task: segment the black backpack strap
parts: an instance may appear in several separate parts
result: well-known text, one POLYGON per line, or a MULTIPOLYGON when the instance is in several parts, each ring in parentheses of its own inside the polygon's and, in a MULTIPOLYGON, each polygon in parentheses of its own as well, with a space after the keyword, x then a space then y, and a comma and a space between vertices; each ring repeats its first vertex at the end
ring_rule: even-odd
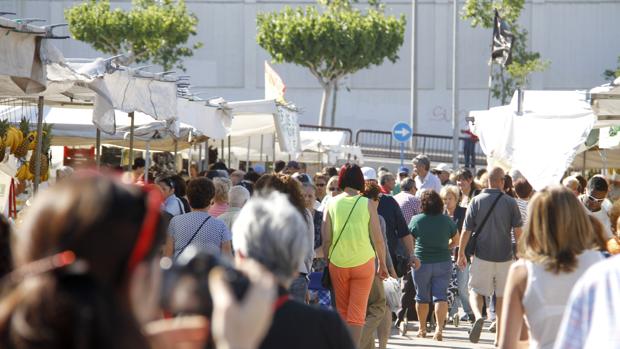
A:
POLYGON ((496 199, 494 201, 492 205, 481 223, 480 227, 475 230, 479 233, 478 234, 482 232, 482 229, 487 221, 492 212, 495 207, 497 203, 500 199, 502 197, 503 193, 500 192, 496 199))
POLYGON ((329 260, 329 255, 331 255, 335 249, 339 241, 343 234, 347 224, 358 202, 361 198, 361 194, 356 200, 344 224, 341 230, 341 232, 333 246, 330 251, 327 259, 329 260))
POLYGON ((202 228, 207 221, 212 217, 210 216, 208 216, 202 223, 194 233, 190 239, 179 251, 174 257, 174 259, 178 258, 182 253, 191 243, 195 238, 197 234, 202 228))

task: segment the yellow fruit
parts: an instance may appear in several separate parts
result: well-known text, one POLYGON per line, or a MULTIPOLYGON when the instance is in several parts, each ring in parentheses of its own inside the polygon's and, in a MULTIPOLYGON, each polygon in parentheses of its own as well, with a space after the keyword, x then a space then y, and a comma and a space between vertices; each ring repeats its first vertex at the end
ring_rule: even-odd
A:
POLYGON ((11 147, 11 153, 14 153, 17 148, 23 141, 23 135, 21 131, 14 127, 10 127, 8 131, 7 132, 7 139, 11 142, 6 144, 11 147))

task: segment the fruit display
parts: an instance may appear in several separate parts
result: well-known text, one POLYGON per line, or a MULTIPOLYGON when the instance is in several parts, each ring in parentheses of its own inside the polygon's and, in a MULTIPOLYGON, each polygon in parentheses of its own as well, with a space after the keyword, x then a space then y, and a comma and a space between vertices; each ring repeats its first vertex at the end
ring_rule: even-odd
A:
POLYGON ((10 148, 10 153, 14 153, 18 146, 21 144, 24 137, 22 133, 16 128, 12 126, 9 126, 7 131, 6 138, 4 141, 5 142, 5 146, 10 148))
MULTIPOLYGON (((49 156, 48 156, 50 149, 52 135, 51 137, 52 124, 43 124, 42 133, 42 144, 40 157, 41 165, 41 181, 46 181, 48 177, 49 167, 49 156)), ((35 152, 33 151, 30 158, 29 163, 29 170, 32 175, 36 174, 35 173, 36 159, 35 152)), ((36 137, 34 142, 36 144, 36 137)))
POLYGON ((47 181, 49 174, 49 154, 51 145, 52 133, 52 124, 43 124, 42 129, 42 135, 41 154, 39 159, 36 158, 37 134, 36 130, 30 132, 30 123, 27 118, 22 118, 19 124, 19 128, 12 127, 8 119, 0 120, 0 162, 8 158, 9 153, 14 155, 18 160, 18 166, 15 177, 21 183, 34 180, 37 159, 41 161, 40 169, 41 177, 41 182, 47 181), (27 159, 28 152, 31 153, 29 159, 27 159))
POLYGON ((6 119, 2 119, 4 120, 0 120, 0 162, 2 162, 5 158, 5 154, 8 158, 8 154, 6 154, 6 138, 8 130, 10 126, 10 122, 6 119))
POLYGON ((30 132, 30 124, 27 118, 22 118, 19 125, 19 130, 21 131, 22 137, 21 141, 13 152, 14 155, 19 158, 26 156, 29 149, 30 143, 30 139, 28 136, 30 132))

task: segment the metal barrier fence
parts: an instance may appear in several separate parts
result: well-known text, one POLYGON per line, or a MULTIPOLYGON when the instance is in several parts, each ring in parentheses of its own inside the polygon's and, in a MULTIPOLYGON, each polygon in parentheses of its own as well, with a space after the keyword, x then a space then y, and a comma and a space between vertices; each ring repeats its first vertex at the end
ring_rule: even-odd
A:
MULTIPOLYGON (((310 131, 343 131, 346 135, 345 144, 351 145, 354 144, 360 147, 365 157, 388 158, 400 159, 400 146, 399 142, 394 141, 391 132, 365 129, 357 130, 353 144, 353 133, 351 129, 345 128, 300 124, 300 129, 310 131)), ((442 162, 452 164, 452 152, 453 142, 452 137, 447 136, 424 134, 413 134, 414 149, 411 149, 409 141, 405 146, 405 159, 409 160, 419 154, 425 154, 429 156, 433 162, 442 162)), ((476 165, 486 165, 486 157, 477 143, 475 149, 476 161, 476 165)), ((459 163, 464 164, 463 142, 468 138, 461 137, 459 143, 459 163)))
MULTIPOLYGON (((413 134, 414 149, 411 149, 409 141, 405 146, 404 155, 406 159, 410 159, 419 154, 425 154, 429 156, 433 162, 444 162, 450 164, 452 163, 452 154, 453 142, 452 137, 446 136, 423 134, 413 134)), ((355 144, 361 147, 364 156, 368 157, 391 158, 400 158, 400 144, 393 140, 391 132, 362 129, 356 132, 355 144)), ((486 157, 477 143, 475 149, 476 161, 476 165, 486 165, 486 157)), ((464 164, 463 144, 467 138, 461 137, 459 143, 459 163, 464 164)))

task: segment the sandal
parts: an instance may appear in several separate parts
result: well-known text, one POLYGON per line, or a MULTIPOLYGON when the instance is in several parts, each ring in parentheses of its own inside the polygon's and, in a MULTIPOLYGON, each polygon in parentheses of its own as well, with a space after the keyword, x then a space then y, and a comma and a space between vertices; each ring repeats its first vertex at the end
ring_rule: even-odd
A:
POLYGON ((433 337, 434 340, 439 341, 443 341, 442 331, 436 331, 433 337))
POLYGON ((417 334, 416 337, 419 338, 426 338, 427 333, 426 330, 424 330, 420 329, 417 334))

